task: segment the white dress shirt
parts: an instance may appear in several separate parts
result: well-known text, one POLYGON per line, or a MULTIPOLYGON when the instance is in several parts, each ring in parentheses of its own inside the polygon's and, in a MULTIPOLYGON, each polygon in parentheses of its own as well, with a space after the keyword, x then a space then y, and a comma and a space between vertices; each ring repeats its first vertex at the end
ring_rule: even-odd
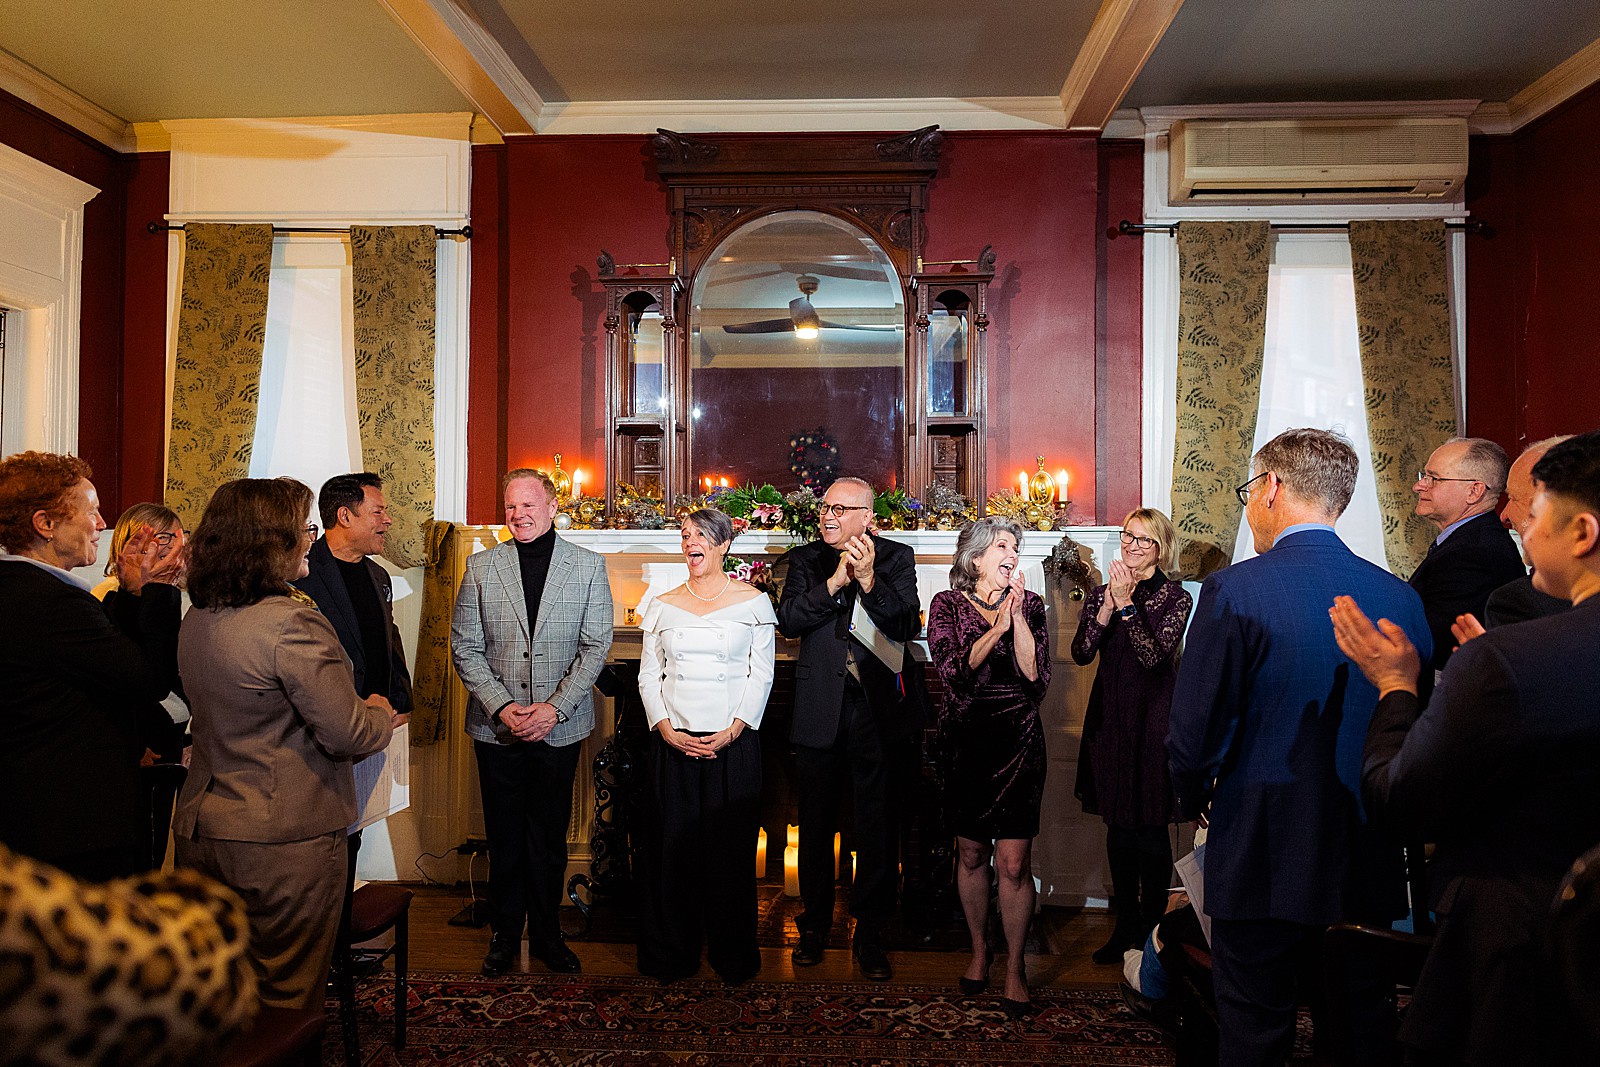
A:
POLYGON ((769 597, 760 595, 715 610, 703 616, 655 599, 646 606, 641 622, 643 640, 639 685, 646 716, 652 729, 667 718, 675 729, 697 733, 724 731, 736 717, 752 728, 759 728, 774 677, 775 617, 769 597))

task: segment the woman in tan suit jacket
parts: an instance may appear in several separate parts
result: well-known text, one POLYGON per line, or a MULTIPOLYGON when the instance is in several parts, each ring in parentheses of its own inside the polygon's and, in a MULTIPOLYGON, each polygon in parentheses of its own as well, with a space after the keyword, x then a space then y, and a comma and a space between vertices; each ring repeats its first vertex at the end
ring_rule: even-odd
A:
POLYGON ((323 1001, 346 882, 346 831, 358 816, 350 760, 385 748, 395 725, 403 721, 382 696, 358 697, 349 664, 330 624, 288 581, 306 575, 305 556, 317 533, 309 523, 312 491, 293 479, 240 479, 218 488, 190 542, 189 589, 193 606, 179 634, 179 662, 192 710, 193 757, 173 822, 177 859, 228 884, 245 899, 251 924, 251 951, 266 1006, 317 1008, 323 1001))

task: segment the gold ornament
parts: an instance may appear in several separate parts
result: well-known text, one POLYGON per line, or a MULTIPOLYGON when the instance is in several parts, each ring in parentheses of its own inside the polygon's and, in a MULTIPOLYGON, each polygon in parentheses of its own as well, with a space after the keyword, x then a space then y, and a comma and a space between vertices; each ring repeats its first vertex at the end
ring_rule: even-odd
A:
POLYGON ((555 487, 558 499, 563 499, 570 496, 572 488, 572 476, 561 468, 562 457, 561 453, 554 453, 554 468, 547 473, 555 487))
POLYGON ((1047 506, 1053 503, 1056 497, 1057 487, 1054 478, 1045 471, 1045 458, 1042 454, 1037 457, 1038 469, 1031 479, 1029 486, 1029 497, 1032 503, 1042 506, 1047 506))

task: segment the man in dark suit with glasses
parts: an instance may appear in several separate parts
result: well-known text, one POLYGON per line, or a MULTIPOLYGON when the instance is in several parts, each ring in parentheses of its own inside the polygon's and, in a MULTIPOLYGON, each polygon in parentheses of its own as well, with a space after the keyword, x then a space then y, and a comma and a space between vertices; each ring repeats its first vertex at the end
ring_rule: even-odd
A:
POLYGON ((797 966, 820 963, 834 910, 832 838, 837 829, 841 795, 848 789, 853 800, 857 866, 849 908, 856 921, 853 951, 864 978, 887 981, 893 974, 881 937, 897 898, 898 815, 894 804, 898 774, 922 725, 920 675, 902 646, 898 664, 893 647, 911 640, 921 628, 914 553, 908 546, 877 537, 872 530, 874 492, 867 482, 849 477, 836 480, 827 490, 821 509, 821 538, 792 550, 778 610, 779 628, 788 637, 800 639, 792 729, 799 803, 799 879, 804 910, 797 921, 800 938, 791 958, 797 966))

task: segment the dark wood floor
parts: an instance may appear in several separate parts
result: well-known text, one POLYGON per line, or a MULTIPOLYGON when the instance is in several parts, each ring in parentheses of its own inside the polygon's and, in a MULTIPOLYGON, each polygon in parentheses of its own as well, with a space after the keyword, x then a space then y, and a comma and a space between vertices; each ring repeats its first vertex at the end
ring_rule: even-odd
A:
MULTIPOLYGON (((1089 956, 1108 937, 1112 922, 1103 912, 1047 907, 1035 918, 1043 927, 1042 941, 1052 947, 1053 952, 1029 957, 1028 968, 1032 987, 1111 987, 1121 980, 1120 967, 1094 965, 1089 956)), ((469 900, 465 890, 419 885, 410 912, 410 967, 427 970, 477 971, 491 936, 487 928, 456 927, 447 923, 469 900)), ((758 978, 765 981, 845 981, 857 979, 848 950, 829 951, 820 965, 797 970, 790 962, 788 948, 763 948, 763 968, 758 978)), ((920 984, 953 984, 969 962, 965 952, 890 951, 897 981, 920 984)), ((606 943, 573 939, 568 943, 581 960, 586 974, 635 975, 635 946, 627 943, 606 943)), ((525 945, 521 969, 542 970, 542 964, 528 960, 525 945)), ((578 926, 576 911, 563 919, 569 930, 578 926)), ((714 973, 703 964, 700 978, 714 978, 714 973)), ((998 980, 1002 972, 998 962, 991 975, 998 980)))

